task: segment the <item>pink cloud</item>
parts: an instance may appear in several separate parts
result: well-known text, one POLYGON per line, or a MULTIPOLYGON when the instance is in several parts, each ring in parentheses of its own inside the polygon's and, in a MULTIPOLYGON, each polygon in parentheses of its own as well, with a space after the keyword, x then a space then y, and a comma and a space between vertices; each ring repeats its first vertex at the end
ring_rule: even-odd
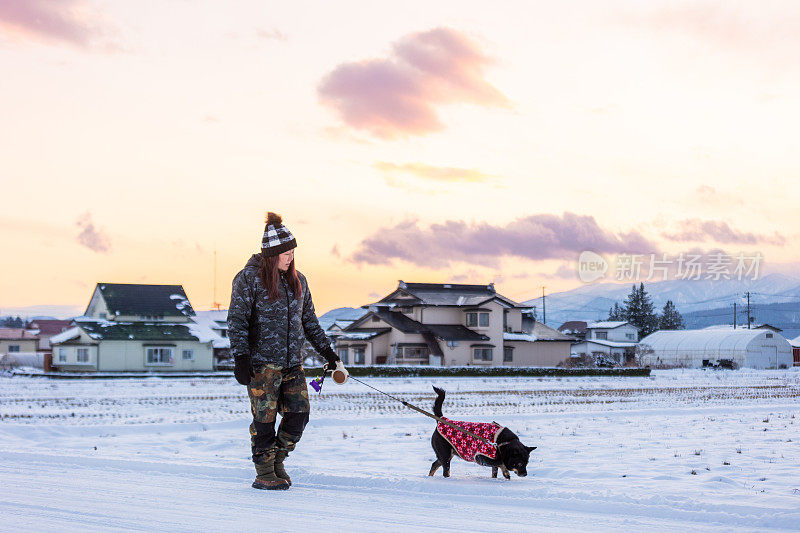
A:
POLYGON ((509 106, 508 100, 500 91, 484 79, 484 69, 492 62, 473 41, 463 34, 449 28, 438 28, 428 31, 407 35, 394 44, 389 57, 344 63, 338 66, 323 79, 318 88, 318 95, 323 104, 335 110, 347 125, 385 139, 420 135, 442 130, 444 126, 437 113, 436 106, 454 103, 469 103, 482 106, 509 106))
POLYGON ((668 240, 679 242, 700 242, 713 241, 725 244, 742 244, 749 245, 762 243, 779 246, 786 244, 786 238, 776 232, 772 236, 740 231, 733 228, 726 222, 713 220, 685 219, 678 223, 679 231, 671 233, 665 232, 661 235, 668 240))
POLYGON ((102 253, 107 253, 111 247, 111 242, 109 237, 100 229, 96 228, 92 220, 91 213, 88 211, 77 219, 76 224, 81 231, 77 237, 77 242, 83 246, 95 252, 102 253))
POLYGON ((97 24, 97 12, 83 0, 0 0, 0 32, 16 39, 63 42, 82 47, 90 45, 93 40, 101 34, 97 24))
POLYGON ((766 2, 758 3, 736 2, 670 2, 659 5, 655 4, 641 3, 643 10, 626 12, 620 15, 621 21, 637 28, 649 28, 667 34, 694 39, 741 57, 750 57, 758 60, 759 64, 765 63, 779 66, 794 65, 796 61, 796 48, 800 41, 800 34, 797 30, 800 19, 800 10, 795 2, 766 2))
POLYGON ((532 215, 515 220, 504 226, 494 226, 487 223, 466 223, 462 221, 449 221, 421 229, 414 220, 400 223, 393 227, 381 229, 361 242, 358 249, 350 258, 353 262, 367 264, 390 264, 394 259, 432 268, 443 268, 457 261, 479 265, 496 267, 501 257, 518 257, 537 260, 548 259, 574 259, 584 250, 593 250, 600 253, 640 253, 656 251, 657 247, 636 231, 618 234, 600 227, 593 217, 565 213, 561 216, 549 214, 532 215))

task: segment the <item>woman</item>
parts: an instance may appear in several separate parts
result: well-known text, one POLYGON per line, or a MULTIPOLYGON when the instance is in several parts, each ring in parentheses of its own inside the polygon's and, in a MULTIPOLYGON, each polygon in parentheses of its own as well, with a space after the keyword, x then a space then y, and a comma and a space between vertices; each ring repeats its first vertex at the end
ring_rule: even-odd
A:
POLYGON ((232 354, 235 360, 234 374, 238 382, 247 386, 253 418, 250 428, 252 456, 257 474, 252 486, 259 489, 284 490, 289 488, 291 481, 282 464, 299 440, 309 419, 309 400, 302 364, 302 349, 305 339, 309 340, 315 350, 327 360, 327 367, 333 369, 339 360, 318 322, 306 278, 295 269, 294 256, 296 241, 277 214, 268 212, 260 254, 254 254, 233 280, 231 300, 228 313, 228 329, 232 354), (278 411, 282 417, 276 436, 275 422, 278 411))

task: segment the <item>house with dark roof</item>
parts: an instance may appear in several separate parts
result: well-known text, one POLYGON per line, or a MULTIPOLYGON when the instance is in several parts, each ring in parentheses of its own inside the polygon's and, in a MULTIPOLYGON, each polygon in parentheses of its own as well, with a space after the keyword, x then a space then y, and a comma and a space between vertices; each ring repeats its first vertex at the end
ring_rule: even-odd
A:
POLYGON ((42 319, 35 319, 27 324, 26 329, 39 338, 39 351, 50 352, 50 346, 49 339, 53 336, 63 332, 71 327, 71 320, 42 319))
POLYGON ((572 336, 579 340, 585 339, 587 331, 587 322, 583 321, 566 321, 557 329, 561 332, 566 335, 572 336))
POLYGON ((195 313, 181 285, 154 285, 97 283, 84 315, 73 320, 71 328, 50 338, 53 354, 53 369, 61 371, 150 371, 158 372, 181 371, 207 371, 213 369, 213 338, 206 329, 193 320, 195 313))
POLYGON ((471 365, 488 366, 554 366, 569 358, 572 338, 535 320, 530 309, 497 293, 493 284, 480 285, 418 283, 406 283, 401 280, 395 290, 375 303, 363 306, 367 311, 365 315, 343 328, 336 337, 335 344, 338 354, 346 365, 379 364, 457 366, 471 365))

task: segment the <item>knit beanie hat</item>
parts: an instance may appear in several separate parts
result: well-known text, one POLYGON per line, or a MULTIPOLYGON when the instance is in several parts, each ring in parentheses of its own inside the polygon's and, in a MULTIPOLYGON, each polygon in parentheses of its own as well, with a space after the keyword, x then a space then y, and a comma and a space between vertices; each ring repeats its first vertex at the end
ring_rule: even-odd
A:
POLYGON ((275 256, 292 249, 297 246, 296 240, 287 227, 283 225, 281 216, 272 212, 268 212, 266 221, 266 225, 262 240, 262 254, 266 256, 275 256))

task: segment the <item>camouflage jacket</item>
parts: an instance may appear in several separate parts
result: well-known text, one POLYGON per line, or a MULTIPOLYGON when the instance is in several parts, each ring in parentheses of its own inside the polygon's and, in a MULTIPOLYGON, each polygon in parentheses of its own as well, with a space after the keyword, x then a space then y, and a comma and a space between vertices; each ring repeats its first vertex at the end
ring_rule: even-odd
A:
POLYGON ((319 324, 305 276, 297 271, 303 294, 301 298, 296 299, 290 286, 281 273, 278 299, 273 301, 268 300, 266 289, 257 273, 260 254, 254 254, 243 269, 234 277, 227 320, 231 355, 235 358, 249 358, 254 367, 272 363, 281 367, 291 367, 302 363, 302 346, 307 338, 317 352, 323 355, 333 353, 329 340, 319 324))

